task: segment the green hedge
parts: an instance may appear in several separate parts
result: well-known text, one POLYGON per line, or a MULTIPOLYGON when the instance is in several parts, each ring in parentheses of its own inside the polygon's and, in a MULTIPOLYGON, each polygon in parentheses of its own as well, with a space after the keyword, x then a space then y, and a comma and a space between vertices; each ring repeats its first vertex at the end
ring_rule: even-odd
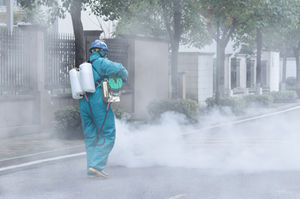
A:
POLYGON ((125 117, 129 115, 125 115, 129 113, 125 112, 122 108, 120 108, 118 104, 113 103, 111 106, 112 111, 113 111, 116 118, 119 119, 126 119, 124 120, 129 119, 125 117))
POLYGON ((198 113, 198 105, 196 101, 188 99, 166 99, 164 100, 154 101, 149 104, 148 107, 148 111, 152 118, 158 118, 164 113, 170 111, 172 111, 183 114, 188 118, 194 121, 198 113))
POLYGON ((297 96, 297 98, 300 98, 300 88, 295 88, 297 87, 293 88, 290 88, 287 90, 296 92, 297 96))
POLYGON ((287 89, 293 89, 297 87, 296 84, 297 86, 296 82, 296 78, 294 77, 289 77, 286 79, 286 83, 285 81, 287 89))
POLYGON ((59 136, 65 138, 83 138, 83 132, 82 134, 81 124, 80 113, 78 107, 75 107, 71 106, 55 112, 55 119, 57 123, 56 129, 57 128, 60 134, 59 136))
POLYGON ((263 94, 265 95, 248 95, 243 97, 245 98, 243 98, 245 101, 246 105, 249 105, 254 104, 260 106, 270 106, 273 102, 274 100, 272 96, 267 94, 263 94))
MULTIPOLYGON (((240 114, 244 112, 245 107, 245 103, 244 99, 236 97, 221 97, 220 100, 219 106, 229 107, 233 113, 238 114, 240 114)), ((213 96, 212 98, 208 98, 206 99, 206 103, 209 108, 215 107, 217 106, 216 101, 216 100, 213 96)))
MULTIPOLYGON (((240 97, 221 97, 219 106, 223 107, 221 106, 229 107, 234 114, 243 114, 245 110, 249 105, 254 104, 260 106, 268 106, 272 104, 273 102, 273 97, 270 95, 246 95, 248 96, 240 97)), ((216 101, 214 97, 210 98, 209 97, 206 101, 207 106, 210 108, 215 107, 217 106, 216 101)))
POLYGON ((294 102, 296 101, 298 96, 297 95, 296 91, 295 91, 289 90, 291 91, 284 91, 276 92, 272 92, 271 95, 273 96, 274 100, 274 102, 279 103, 287 103, 294 102))

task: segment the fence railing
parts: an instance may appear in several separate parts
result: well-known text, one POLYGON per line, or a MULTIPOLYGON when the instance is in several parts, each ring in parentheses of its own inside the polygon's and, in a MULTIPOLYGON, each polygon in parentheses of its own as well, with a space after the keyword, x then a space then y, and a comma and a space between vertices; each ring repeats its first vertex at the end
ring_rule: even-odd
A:
POLYGON ((70 87, 69 75, 69 71, 75 64, 75 41, 73 36, 69 34, 47 34, 45 38, 45 79, 46 77, 45 84, 45 88, 49 90, 60 90, 60 92, 68 92, 70 87))
MULTIPOLYGON (((0 95, 19 95, 36 93, 39 80, 39 78, 43 76, 39 72, 44 71, 43 80, 45 89, 50 91, 53 93, 71 93, 69 77, 69 72, 75 64, 75 40, 73 35, 69 34, 53 34, 44 32, 42 37, 38 36, 36 31, 32 30, 31 31, 19 29, 15 29, 13 34, 6 30, 0 30, 0 95), (43 48, 36 49, 36 46, 40 46, 41 42, 43 44, 43 48), (39 67, 44 67, 44 70, 37 71, 39 67), (42 62, 37 61, 40 56, 42 56, 42 62)), ((109 46, 109 59, 123 64, 131 72, 132 72, 128 62, 128 42, 120 39, 107 39, 106 41, 109 46)), ((128 82, 125 88, 130 88, 132 83, 128 82)))
POLYGON ((0 95, 13 95, 28 94, 34 92, 34 81, 32 69, 32 64, 34 64, 34 55, 31 54, 30 47, 28 43, 31 37, 30 33, 25 34, 19 30, 15 30, 11 33, 5 30, 0 30, 0 95))

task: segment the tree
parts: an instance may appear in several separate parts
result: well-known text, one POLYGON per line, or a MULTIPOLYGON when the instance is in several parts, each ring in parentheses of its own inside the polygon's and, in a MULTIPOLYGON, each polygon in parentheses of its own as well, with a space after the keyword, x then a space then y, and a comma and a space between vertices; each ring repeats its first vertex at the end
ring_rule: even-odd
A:
MULTIPOLYGON (((264 18, 268 12, 279 11, 278 7, 272 7, 273 9, 268 8, 268 5, 273 4, 268 0, 226 0, 222 1, 214 0, 201 0, 202 4, 202 13, 201 11, 202 18, 207 24, 207 28, 211 35, 217 43, 217 72, 216 99, 217 103, 219 102, 220 92, 219 84, 224 85, 224 79, 220 79, 220 72, 218 71, 224 70, 225 49, 230 39, 234 40, 237 35, 240 35, 241 37, 248 36, 247 32, 251 32, 256 31, 257 39, 257 43, 261 45, 261 31, 260 27, 261 19, 265 19, 264 18)), ((268 14, 269 17, 274 16, 268 14)), ((259 51, 262 48, 258 47, 259 51)))
POLYGON ((295 4, 295 0, 287 0, 285 1, 272 1, 274 2, 266 1, 261 1, 257 7, 255 17, 246 24, 244 26, 240 27, 235 36, 235 40, 239 43, 244 43, 256 46, 257 52, 256 51, 257 59, 257 73, 256 77, 257 85, 260 86, 262 77, 261 76, 261 56, 263 48, 274 49, 279 50, 280 48, 282 52, 287 50, 282 47, 284 46, 282 38, 278 35, 278 31, 280 32, 284 32, 288 29, 285 25, 290 24, 295 20, 294 9, 295 4), (271 41, 270 38, 276 38, 276 41, 271 41), (263 41, 266 40, 266 42, 263 41))
MULTIPOLYGON (((262 3, 257 9, 256 17, 251 20, 246 24, 244 26, 240 27, 235 36, 235 40, 239 43, 242 43, 251 46, 256 46, 257 52, 257 83, 260 84, 261 82, 261 52, 263 48, 267 49, 276 50, 280 51, 284 61, 283 64, 285 72, 286 58, 293 48, 296 49, 298 48, 297 42, 295 42, 299 37, 298 27, 299 21, 299 13, 298 15, 299 1, 297 0, 286 0, 284 1, 262 1, 263 5, 262 3)), ((283 74, 283 78, 286 77, 283 74)), ((284 83, 285 79, 283 79, 284 83)))
POLYGON ((209 38, 204 29, 204 24, 198 18, 198 14, 200 7, 198 0, 153 0, 147 1, 143 0, 131 6, 128 13, 123 16, 117 27, 117 32, 122 33, 131 33, 155 36, 160 36, 168 39, 170 43, 171 59, 171 71, 172 93, 173 98, 178 98, 178 53, 180 44, 192 45, 200 47, 209 42, 209 38))
POLYGON ((201 0, 202 7, 201 12, 201 19, 206 22, 208 32, 210 33, 211 37, 215 40, 217 44, 216 75, 216 100, 217 104, 219 104, 220 94, 221 90, 219 85, 224 85, 224 79, 220 77, 220 72, 224 71, 225 63, 225 49, 229 41, 238 27, 246 23, 254 16, 257 0, 227 0, 223 1, 213 0, 201 0))
POLYGON ((118 18, 123 10, 126 9, 131 1, 129 0, 117 1, 119 0, 61 0, 60 2, 56 0, 19 0, 19 4, 24 8, 33 9, 37 6, 46 6, 49 10, 50 14, 51 12, 52 19, 56 19, 56 17, 61 17, 61 18, 65 17, 65 13, 69 12, 71 15, 73 26, 73 30, 75 38, 75 54, 76 56, 75 61, 75 65, 78 66, 86 60, 85 54, 85 48, 83 27, 81 19, 81 11, 90 8, 93 13, 98 16, 103 16, 107 18, 107 20, 113 20, 118 18))

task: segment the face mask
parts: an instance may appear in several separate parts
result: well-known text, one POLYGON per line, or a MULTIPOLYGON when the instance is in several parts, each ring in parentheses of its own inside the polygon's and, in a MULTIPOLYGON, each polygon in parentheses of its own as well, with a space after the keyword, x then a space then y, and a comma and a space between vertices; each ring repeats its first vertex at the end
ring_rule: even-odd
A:
POLYGON ((103 50, 102 50, 97 53, 99 53, 101 57, 106 57, 106 52, 103 50))

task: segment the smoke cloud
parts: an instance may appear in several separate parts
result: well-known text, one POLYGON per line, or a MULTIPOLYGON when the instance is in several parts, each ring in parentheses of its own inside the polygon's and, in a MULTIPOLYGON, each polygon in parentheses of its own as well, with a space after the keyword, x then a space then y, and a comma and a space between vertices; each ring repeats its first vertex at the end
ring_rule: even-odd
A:
MULTIPOLYGON (((116 122, 117 130, 117 138, 115 147, 111 156, 110 164, 134 168, 139 167, 161 166, 190 168, 213 169, 222 171, 241 170, 239 171, 251 172, 267 170, 298 170, 300 167, 300 157, 295 154, 300 148, 298 143, 300 126, 290 120, 288 121, 282 116, 274 118, 269 118, 239 125, 238 126, 228 125, 218 128, 210 129, 185 125, 186 121, 185 117, 179 114, 171 113, 165 113, 158 124, 146 124, 136 125, 117 120, 116 122)), ((206 122, 212 125, 221 122, 227 122, 235 116, 224 117, 216 111, 213 111, 206 122)))

